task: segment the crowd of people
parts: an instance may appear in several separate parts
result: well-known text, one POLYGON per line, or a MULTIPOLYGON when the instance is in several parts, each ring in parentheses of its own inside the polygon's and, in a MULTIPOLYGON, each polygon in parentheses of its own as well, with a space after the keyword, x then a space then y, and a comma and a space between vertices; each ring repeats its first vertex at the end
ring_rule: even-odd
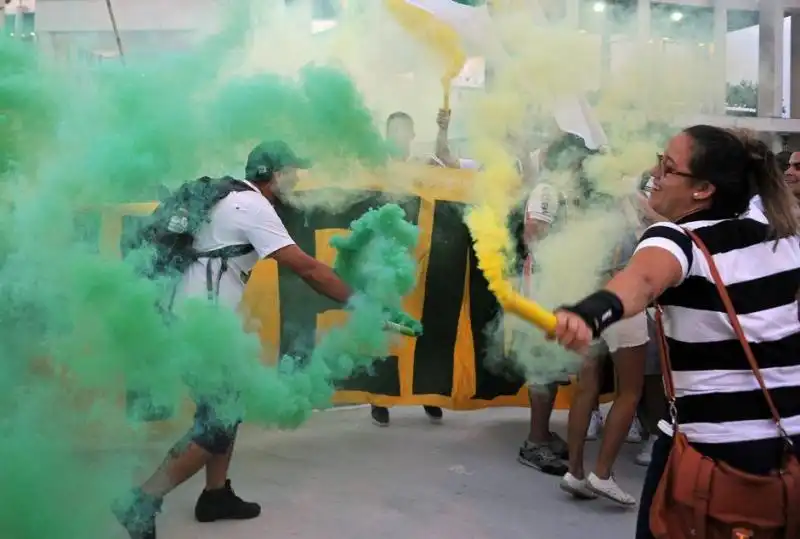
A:
MULTIPOLYGON (((557 311, 556 342, 583 357, 569 414, 566 441, 552 431, 551 418, 558 385, 569 380, 530 385, 530 429, 518 452, 519 463, 561 478, 560 488, 578 499, 602 497, 625 506, 639 505, 638 539, 653 537, 652 507, 679 429, 701 455, 752 474, 766 475, 782 467, 782 442, 800 444, 800 317, 797 297, 800 286, 800 247, 797 236, 800 189, 800 152, 778 157, 786 161, 780 172, 776 158, 762 142, 732 131, 708 126, 692 126, 673 137, 651 171, 644 174, 639 194, 621 201, 634 216, 598 280, 599 291, 557 311), (625 442, 644 443, 636 462, 649 468, 640 498, 625 491, 614 480, 613 467, 625 442), (770 409, 745 356, 751 347, 782 420, 776 428, 770 409), (615 396, 607 416, 602 417, 598 404, 604 373, 613 365, 615 396), (744 334, 741 341, 714 284, 717 279, 727 288, 744 334), (602 434, 597 461, 587 468, 584 461, 584 445, 602 434), (667 343, 672 363, 666 373, 659 344, 667 343), (658 331, 659 313, 663 313, 663 332, 658 331)), ((182 276, 180 295, 214 295, 235 309, 245 287, 241 279, 260 259, 269 258, 296 273, 312 288, 336 301, 346 303, 351 291, 331 269, 303 252, 292 240, 275 209, 297 181, 296 170, 309 166, 282 143, 261 144, 249 155, 243 187, 221 199, 195 241, 198 251, 209 253, 241 244, 253 245, 250 252, 227 261, 202 254, 182 276)), ((196 503, 198 521, 255 518, 261 507, 237 497, 227 477, 238 424, 222 424, 215 409, 219 402, 198 398, 195 424, 149 479, 115 504, 114 513, 133 539, 156 539, 155 518, 167 493, 202 469, 206 469, 206 487, 196 503)), ((583 162, 592 152, 581 137, 567 132, 539 151, 519 151, 518 168, 527 188, 523 219, 517 228, 523 293, 532 294, 537 271, 537 245, 567 214, 567 208, 592 204, 603 196, 583 174, 583 162), (564 194, 549 181, 554 172, 573 174, 575 190, 564 194)), ((386 134, 397 160, 456 168, 478 168, 474 161, 455 158, 448 145, 449 111, 440 111, 435 152, 420 159, 413 155, 414 120, 402 111, 388 116, 386 134)), ((372 422, 384 428, 390 424, 389 408, 371 406, 372 422)), ((444 420, 441 408, 425 405, 424 412, 433 423, 444 420)))
MULTIPOLYGON (((800 434, 800 321, 800 248, 797 237, 800 196, 800 151, 774 155, 763 142, 745 133, 708 126, 693 126, 673 137, 650 171, 644 172, 638 195, 621 203, 634 205, 634 217, 613 252, 599 284, 606 288, 559 312, 558 342, 584 357, 577 379, 577 389, 570 407, 566 442, 549 425, 559 382, 530 385, 530 430, 517 455, 520 463, 561 478, 561 488, 579 500, 602 497, 625 506, 636 506, 637 497, 622 490, 613 478, 613 467, 624 442, 645 442, 635 461, 649 468, 640 501, 637 538, 650 538, 658 525, 661 536, 696 535, 697 530, 679 519, 655 523, 651 514, 665 514, 665 503, 653 510, 655 493, 667 470, 667 459, 676 446, 678 423, 697 454, 760 477, 782 469, 788 455, 796 455, 800 434), (597 402, 608 361, 613 365, 615 396, 608 415, 604 419, 597 402), (584 444, 603 433, 597 461, 587 474, 584 465, 584 444), (656 310, 663 312, 666 323, 658 333, 656 310), (731 294, 732 311, 726 312, 722 295, 731 294), (663 358, 673 356, 666 373, 663 358), (747 355, 755 355, 756 363, 748 365, 747 355), (721 275, 711 266, 722 265, 721 275), (671 396, 664 387, 675 387, 671 396)), ((583 161, 593 153, 580 136, 567 132, 539 151, 519 151, 518 169, 528 190, 518 234, 523 293, 533 295, 536 278, 536 245, 571 206, 591 205, 601 196, 583 173, 583 161), (549 183, 549 174, 566 171, 573 176, 573 193, 567 196, 549 183)), ((753 508, 748 515, 735 516, 743 523, 714 521, 715 526, 750 537, 766 517, 753 508)), ((784 498, 772 500, 780 512, 773 526, 793 537, 787 515, 800 503, 787 488, 784 498)), ((458 167, 446 148, 445 126, 437 140, 438 165, 458 167)), ((713 519, 707 506, 701 517, 713 519)))

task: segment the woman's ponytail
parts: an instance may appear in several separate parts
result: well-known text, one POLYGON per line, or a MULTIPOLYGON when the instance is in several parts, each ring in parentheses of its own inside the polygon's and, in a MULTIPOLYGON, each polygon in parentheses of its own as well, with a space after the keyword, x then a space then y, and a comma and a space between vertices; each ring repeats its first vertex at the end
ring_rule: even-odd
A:
POLYGON ((764 209, 765 215, 772 229, 774 239, 778 239, 797 235, 800 224, 796 211, 797 207, 797 202, 791 191, 784 181, 783 176, 778 167, 775 156, 765 143, 747 132, 737 131, 736 135, 740 138, 749 156, 747 174, 754 193, 760 196, 764 209))

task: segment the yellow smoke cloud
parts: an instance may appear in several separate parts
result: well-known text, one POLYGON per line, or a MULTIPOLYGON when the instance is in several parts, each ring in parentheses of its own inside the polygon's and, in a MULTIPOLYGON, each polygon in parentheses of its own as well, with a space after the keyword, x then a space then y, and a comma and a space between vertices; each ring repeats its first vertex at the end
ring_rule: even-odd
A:
MULTIPOLYGON (((528 0, 497 7, 492 14, 492 32, 508 53, 506 58, 487 57, 494 76, 485 92, 472 91, 467 106, 454 99, 454 120, 467 122, 470 157, 480 162, 485 168, 473 191, 476 205, 465 219, 476 241, 476 252, 489 282, 506 310, 539 320, 547 328, 553 319, 519 301, 506 276, 507 260, 511 239, 505 225, 510 208, 520 200, 526 188, 515 171, 509 138, 523 136, 524 129, 553 123, 553 111, 561 98, 595 93, 594 109, 608 136, 610 152, 588 159, 587 171, 599 190, 616 196, 631 192, 634 184, 630 179, 649 167, 661 145, 661 132, 655 133, 648 123, 661 120, 668 124, 676 117, 695 112, 707 102, 708 60, 696 43, 679 53, 662 50, 658 39, 652 46, 631 46, 631 53, 613 66, 613 77, 606 78, 607 86, 599 88, 600 38, 593 32, 580 34, 576 29, 545 22, 528 0)), ((419 144, 427 144, 426 153, 431 151, 436 107, 441 106, 440 80, 454 77, 463 64, 463 48, 454 30, 439 25, 426 33, 422 30, 432 21, 425 11, 414 15, 428 18, 427 23, 403 23, 389 5, 406 9, 410 6, 399 0, 363 3, 345 13, 329 37, 313 36, 298 31, 306 22, 293 24, 275 18, 253 37, 244 66, 248 70, 289 72, 309 61, 337 64, 348 71, 364 94, 377 123, 383 124, 387 114, 399 109, 410 113, 416 120, 419 144), (275 42, 281 42, 280 54, 273 54, 275 42)), ((541 271, 535 279, 546 292, 537 297, 548 309, 568 300, 567 296, 597 285, 598 263, 615 241, 604 227, 578 222, 572 209, 569 222, 541 247, 541 271)), ((548 177, 554 187, 572 194, 571 178, 548 177)), ((396 174, 382 180, 387 186, 405 184, 407 176, 396 174)), ((549 141, 547 133, 539 137, 539 148, 549 141)), ((636 35, 634 30, 617 34, 636 35)))
POLYGON ((449 110, 449 98, 451 81, 458 76, 467 60, 467 56, 463 50, 460 36, 455 29, 444 23, 432 14, 409 3, 405 0, 385 0, 386 7, 403 27, 421 43, 428 47, 433 55, 445 64, 442 76, 442 83, 444 90, 444 109, 449 110))

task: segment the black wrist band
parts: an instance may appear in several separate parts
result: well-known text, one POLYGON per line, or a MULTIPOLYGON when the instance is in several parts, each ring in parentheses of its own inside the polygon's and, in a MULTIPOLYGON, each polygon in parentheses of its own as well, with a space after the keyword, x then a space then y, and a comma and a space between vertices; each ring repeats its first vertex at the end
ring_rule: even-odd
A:
POLYGON ((621 300, 617 295, 607 290, 601 290, 590 295, 574 305, 560 307, 560 309, 573 313, 581 317, 592 330, 594 338, 598 338, 603 331, 613 324, 622 319, 624 312, 624 308, 621 300))

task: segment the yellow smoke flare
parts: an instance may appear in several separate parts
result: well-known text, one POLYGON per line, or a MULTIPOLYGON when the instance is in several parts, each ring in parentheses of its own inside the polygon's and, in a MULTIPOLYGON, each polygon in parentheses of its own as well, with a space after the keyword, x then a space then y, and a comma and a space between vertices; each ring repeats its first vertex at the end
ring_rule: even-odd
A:
POLYGON ((503 254, 508 251, 511 243, 508 229, 502 225, 496 214, 489 205, 482 205, 471 210, 466 217, 466 223, 472 234, 474 241, 474 247, 479 266, 488 282, 489 288, 505 311, 512 313, 532 323, 548 333, 553 333, 557 321, 554 314, 516 292, 506 277, 507 258, 503 254))
POLYGON ((444 98, 443 109, 450 110, 449 100, 451 81, 458 76, 466 63, 467 57, 463 49, 461 39, 456 30, 436 17, 431 13, 410 3, 406 0, 385 0, 386 7, 400 25, 420 42, 426 45, 445 65, 445 70, 441 79, 444 91, 444 98))
MULTIPOLYGON (((507 259, 505 255, 511 243, 508 230, 501 221, 501 217, 507 217, 509 208, 508 188, 518 183, 515 169, 501 165, 509 159, 507 153, 491 142, 491 137, 478 141, 486 168, 480 180, 493 187, 489 192, 483 193, 482 204, 470 211, 466 218, 466 223, 474 239, 479 268, 483 271, 490 288, 504 310, 525 319, 549 333, 555 329, 556 319, 552 313, 514 291, 513 285, 506 278, 507 259)), ((425 46, 446 65, 442 80, 444 91, 444 109, 449 110, 450 83, 462 70, 467 58, 463 50, 461 39, 456 30, 427 11, 405 0, 385 0, 386 7, 401 26, 425 46)), ((514 115, 516 111, 504 110, 499 116, 514 115)))

